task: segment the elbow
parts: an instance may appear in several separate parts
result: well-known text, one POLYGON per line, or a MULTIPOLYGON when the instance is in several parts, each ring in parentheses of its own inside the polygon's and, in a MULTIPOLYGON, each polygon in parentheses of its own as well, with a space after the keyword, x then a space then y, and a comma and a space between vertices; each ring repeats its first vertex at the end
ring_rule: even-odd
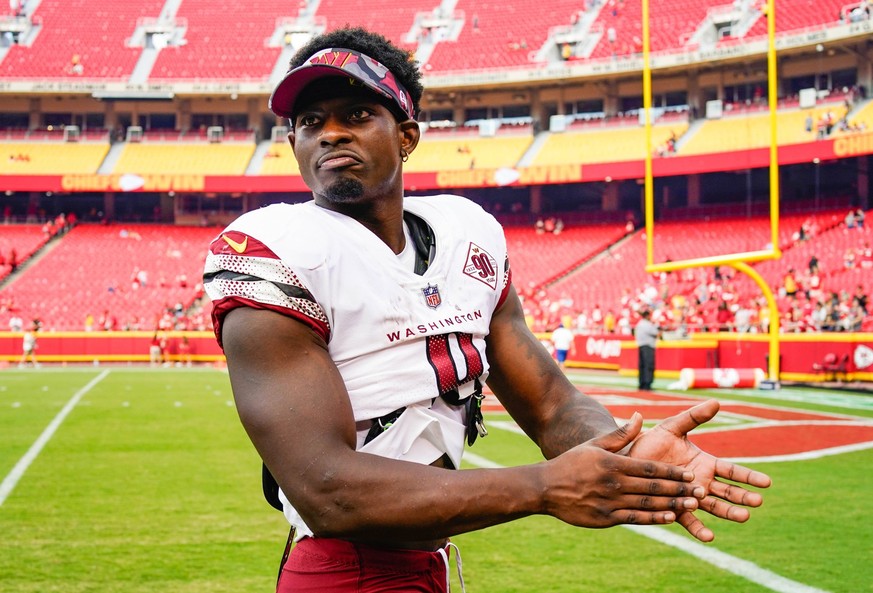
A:
POLYGON ((337 497, 331 497, 322 501, 307 505, 305 509, 297 509, 306 524, 316 537, 333 538, 349 538, 365 530, 362 518, 356 511, 356 507, 352 506, 337 497))
POLYGON ((299 482, 299 486, 290 492, 289 499, 314 535, 319 537, 348 538, 366 529, 366 517, 362 509, 367 508, 355 500, 354 493, 362 490, 339 478, 334 471, 324 470, 318 479, 303 477, 299 482))

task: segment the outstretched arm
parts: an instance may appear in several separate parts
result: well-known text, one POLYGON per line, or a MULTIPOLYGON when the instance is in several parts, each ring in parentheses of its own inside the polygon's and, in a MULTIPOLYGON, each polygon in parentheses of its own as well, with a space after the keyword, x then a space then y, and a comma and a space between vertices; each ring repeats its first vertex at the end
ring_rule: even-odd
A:
MULTIPOLYGON (((768 475, 716 457, 702 450, 686 438, 688 433, 698 426, 711 420, 719 410, 718 400, 709 400, 666 420, 637 437, 629 452, 630 457, 659 460, 684 467, 694 473, 694 482, 703 486, 707 496, 700 502, 700 509, 717 517, 737 522, 745 522, 751 516, 748 507, 759 507, 763 502, 762 494, 746 489, 743 485, 765 488, 770 486, 771 481, 768 475), (734 484, 721 480, 728 480, 734 484)), ((682 512, 677 521, 695 537, 701 541, 708 542, 714 540, 714 535, 693 512, 682 512)))
MULTIPOLYGON (((493 318, 488 343, 488 358, 491 368, 488 384, 519 425, 540 447, 546 458, 554 458, 581 443, 598 444, 597 437, 615 430, 615 422, 607 410, 594 399, 579 392, 569 381, 525 324, 521 304, 512 289, 506 301, 493 318)), ((706 494, 699 507, 716 516, 740 522, 749 518, 748 507, 759 507, 763 501, 760 494, 717 480, 722 478, 757 487, 769 487, 770 479, 766 475, 717 458, 701 450, 687 439, 688 432, 713 418, 718 410, 718 403, 714 400, 695 407, 663 422, 655 428, 638 436, 629 452, 633 458, 662 461, 693 471, 695 484, 701 485, 706 494)), ((711 541, 715 536, 693 513, 685 511, 678 514, 677 521, 700 541, 711 541)))
POLYGON ((355 421, 347 390, 324 342, 304 324, 271 311, 241 308, 230 311, 224 319, 222 335, 232 387, 240 418, 253 443, 288 498, 316 535, 397 545, 441 538, 535 514, 550 514, 572 524, 589 527, 605 527, 622 523, 657 524, 673 522, 681 511, 695 509, 702 492, 692 492, 691 473, 667 463, 633 458, 613 453, 627 447, 638 434, 643 421, 638 416, 624 429, 599 430, 596 442, 571 448, 547 462, 510 468, 454 471, 376 456, 355 451, 355 421))

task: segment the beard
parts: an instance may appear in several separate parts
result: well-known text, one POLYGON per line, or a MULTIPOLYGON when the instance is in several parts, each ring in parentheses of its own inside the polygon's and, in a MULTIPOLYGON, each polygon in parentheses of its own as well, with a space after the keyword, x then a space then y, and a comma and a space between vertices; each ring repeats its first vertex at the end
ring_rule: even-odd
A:
POLYGON ((348 202, 353 201, 364 195, 364 188, 363 184, 360 180, 348 178, 341 178, 326 188, 325 195, 330 201, 337 202, 348 202))

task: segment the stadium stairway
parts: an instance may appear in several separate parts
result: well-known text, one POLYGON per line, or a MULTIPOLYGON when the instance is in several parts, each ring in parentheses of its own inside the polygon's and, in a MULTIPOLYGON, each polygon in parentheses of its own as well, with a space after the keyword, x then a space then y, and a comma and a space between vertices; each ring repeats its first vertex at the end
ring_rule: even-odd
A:
POLYGON ((98 174, 105 175, 113 174, 112 173, 124 150, 126 143, 120 142, 112 144, 109 151, 100 165, 97 171, 98 174))
POLYGON ((617 249, 630 240, 639 233, 646 230, 642 228, 633 232, 629 232, 606 246, 601 250, 587 257, 579 262, 573 267, 558 274, 544 283, 543 288, 548 288, 569 276, 578 273, 582 273, 584 269, 598 261, 611 256, 613 249, 617 249))
POLYGON ((691 123, 684 133, 679 136, 676 141, 674 151, 676 153, 681 153, 683 145, 696 135, 705 122, 705 119, 697 119, 691 123))
POLYGON ((0 290, 7 289, 19 278, 24 274, 26 270, 51 252, 60 242, 62 238, 66 233, 60 233, 53 236, 47 241, 18 264, 15 270, 0 280, 0 290))
POLYGON ((259 175, 266 155, 274 143, 273 141, 268 139, 259 142, 249 162, 245 171, 245 175, 259 175))
POLYGON ((546 131, 541 131, 536 136, 531 144, 519 160, 516 166, 521 167, 528 167, 532 164, 533 160, 548 140, 550 136, 550 132, 546 131))
POLYGON ((160 49, 153 47, 145 47, 141 53, 128 82, 134 84, 142 84, 146 83, 159 54, 160 49))

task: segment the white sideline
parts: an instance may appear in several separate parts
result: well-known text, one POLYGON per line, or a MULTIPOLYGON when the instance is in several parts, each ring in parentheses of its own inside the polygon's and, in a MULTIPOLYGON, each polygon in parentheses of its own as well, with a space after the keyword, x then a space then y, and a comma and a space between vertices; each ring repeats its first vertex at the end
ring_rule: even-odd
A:
POLYGON ((25 454, 18 462, 0 484, 0 506, 2 506, 28 468, 54 434, 66 417, 84 395, 109 374, 110 370, 105 370, 74 394, 68 402, 50 423, 25 454))
MULTIPOLYGON (((721 569, 746 579, 765 588, 778 593, 828 593, 827 591, 796 582, 760 567, 753 563, 720 551, 716 549, 678 535, 658 526, 621 525, 631 531, 682 551, 721 569)), ((463 459, 472 465, 483 468, 497 469, 504 466, 465 450, 463 459)))

